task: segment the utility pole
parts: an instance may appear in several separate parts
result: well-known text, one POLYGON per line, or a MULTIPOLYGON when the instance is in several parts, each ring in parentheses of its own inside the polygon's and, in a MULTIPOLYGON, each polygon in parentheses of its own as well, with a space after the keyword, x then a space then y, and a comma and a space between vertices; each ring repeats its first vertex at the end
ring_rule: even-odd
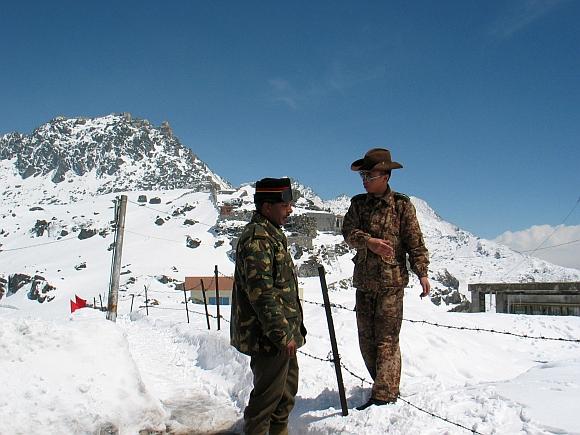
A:
POLYGON ((118 296, 120 277, 121 262, 123 241, 124 236, 125 218, 127 203, 127 195, 121 195, 120 200, 117 197, 115 211, 115 239, 113 253, 113 259, 108 300, 107 319, 116 322, 117 310, 118 296))

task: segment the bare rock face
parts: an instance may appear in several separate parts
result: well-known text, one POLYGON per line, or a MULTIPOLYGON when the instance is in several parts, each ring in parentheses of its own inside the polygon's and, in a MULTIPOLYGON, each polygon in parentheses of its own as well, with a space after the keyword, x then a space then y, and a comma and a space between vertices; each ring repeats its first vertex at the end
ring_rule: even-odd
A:
POLYGON ((7 279, 2 276, 0 276, 0 301, 2 298, 7 290, 8 283, 7 279))
POLYGON ((101 194, 122 191, 164 190, 185 188, 197 191, 207 191, 213 188, 228 188, 229 184, 211 171, 190 149, 183 145, 166 124, 156 128, 146 120, 134 118, 127 114, 112 114, 107 116, 92 118, 74 118, 58 117, 39 127, 29 135, 16 132, 0 136, 0 160, 13 161, 15 170, 24 178, 50 175, 51 181, 57 184, 68 181, 73 177, 94 173, 97 181, 91 191, 79 191, 78 195, 91 194, 101 194))
POLYGON ((458 290, 459 286, 459 280, 451 274, 449 272, 446 268, 436 274, 434 278, 436 280, 446 287, 450 289, 458 290))
POLYGON ((318 269, 319 263, 317 257, 311 257, 299 266, 298 273, 298 277, 312 277, 319 276, 318 269))
POLYGON ((18 292, 18 291, 28 287, 27 297, 31 300, 35 300, 40 303, 49 302, 54 299, 54 295, 50 294, 56 290, 56 288, 48 283, 45 278, 39 275, 35 275, 34 277, 24 274, 17 273, 9 276, 7 281, 0 277, 0 299, 4 293, 3 289, 7 289, 6 296, 8 297, 18 292), (3 286, 2 281, 4 281, 5 288, 3 286))
POLYGON ((201 245, 201 241, 200 240, 196 238, 192 238, 189 236, 187 236, 186 242, 186 246, 193 249, 198 247, 201 245))
POLYGON ((78 239, 82 240, 90 238, 97 234, 97 230, 88 228, 82 228, 78 235, 78 239))
POLYGON ((30 231, 38 237, 44 236, 42 235, 48 230, 50 223, 45 220, 37 220, 35 226, 30 231))

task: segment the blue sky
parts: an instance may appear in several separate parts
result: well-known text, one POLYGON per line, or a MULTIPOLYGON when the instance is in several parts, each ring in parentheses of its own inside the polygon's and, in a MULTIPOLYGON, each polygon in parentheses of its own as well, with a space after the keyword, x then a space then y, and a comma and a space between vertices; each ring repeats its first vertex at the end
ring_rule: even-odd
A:
MULTIPOLYGON (((363 191, 358 176, 350 170, 350 163, 373 147, 387 147, 405 168, 393 173, 392 188, 425 199, 442 217, 482 237, 492 238, 507 230, 515 231, 542 224, 559 225, 580 196, 580 2, 572 0, 534 1, 292 1, 211 1, 8 2, 0 15, 0 134, 15 131, 26 133, 56 116, 97 116, 128 111, 157 125, 167 119, 178 137, 216 172, 236 185, 267 176, 291 176, 310 186, 326 200, 342 193, 351 195, 363 191)), ((580 206, 565 223, 580 225, 580 206)))

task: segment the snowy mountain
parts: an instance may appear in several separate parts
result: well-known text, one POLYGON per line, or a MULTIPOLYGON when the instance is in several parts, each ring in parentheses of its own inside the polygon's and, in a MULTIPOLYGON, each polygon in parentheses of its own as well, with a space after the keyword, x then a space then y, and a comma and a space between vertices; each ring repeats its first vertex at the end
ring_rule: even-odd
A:
POLYGON ((2 194, 4 200, 19 195, 29 196, 26 191, 36 191, 44 194, 43 202, 66 202, 79 199, 83 196, 133 190, 161 190, 185 188, 198 191, 229 187, 228 183, 213 172, 174 136, 168 123, 164 123, 158 129, 145 120, 133 119, 129 113, 93 118, 70 118, 58 117, 34 130, 30 135, 15 133, 6 134, 0 137, 0 180, 4 188, 2 194))

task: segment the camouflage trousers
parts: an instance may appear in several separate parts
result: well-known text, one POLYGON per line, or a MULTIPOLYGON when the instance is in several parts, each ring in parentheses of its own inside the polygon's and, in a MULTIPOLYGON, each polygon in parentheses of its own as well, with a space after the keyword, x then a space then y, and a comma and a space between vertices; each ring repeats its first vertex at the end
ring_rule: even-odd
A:
POLYGON ((289 415, 294 406, 298 385, 299 370, 297 358, 290 358, 284 355, 264 355, 260 354, 251 357, 250 365, 253 375, 254 388, 250 394, 249 402, 244 411, 244 434, 253 435, 262 435, 267 433, 271 435, 288 435, 287 427, 289 415))
POLYGON ((403 312, 403 304, 404 288, 391 288, 384 290, 374 291, 356 290, 356 314, 360 349, 366 366, 374 382, 371 397, 381 400, 394 400, 398 397, 401 372, 401 357, 399 345, 399 335, 401 327, 403 312))

